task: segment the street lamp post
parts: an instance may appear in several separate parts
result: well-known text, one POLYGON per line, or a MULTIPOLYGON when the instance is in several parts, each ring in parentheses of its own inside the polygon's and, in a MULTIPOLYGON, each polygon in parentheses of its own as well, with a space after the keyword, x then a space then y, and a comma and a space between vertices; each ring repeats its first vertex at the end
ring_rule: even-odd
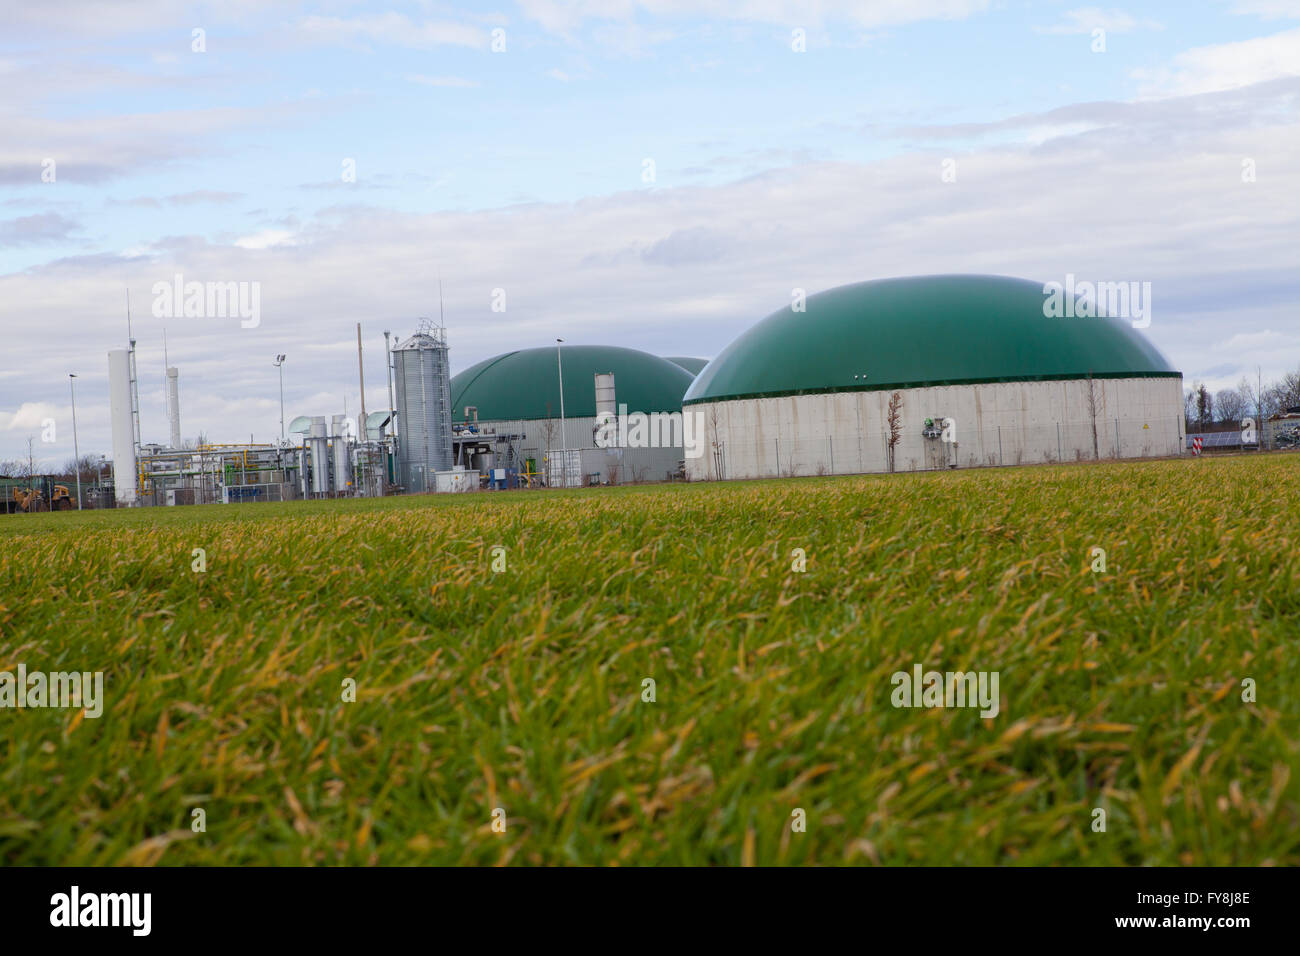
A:
POLYGON ((279 371, 280 389, 280 406, 281 414, 280 418, 281 430, 281 437, 282 443, 285 439, 283 380, 283 364, 286 358, 285 354, 278 354, 274 364, 279 371))
POLYGON ((388 424, 388 432, 390 436, 395 433, 394 424, 394 397, 390 340, 391 331, 385 329, 384 334, 385 340, 386 364, 386 380, 390 402, 389 406, 390 416, 388 424))
POLYGON ((78 511, 82 510, 82 496, 80 472, 79 444, 78 446, 75 404, 75 373, 69 373, 72 408, 72 418, 74 438, 74 468, 76 476, 77 502, 78 511))
POLYGON ((561 459, 563 463, 562 468, 562 485, 567 487, 568 483, 567 467, 568 463, 566 450, 565 427, 565 420, 561 348, 563 339, 557 337, 557 364, 560 394, 561 440, 561 459))

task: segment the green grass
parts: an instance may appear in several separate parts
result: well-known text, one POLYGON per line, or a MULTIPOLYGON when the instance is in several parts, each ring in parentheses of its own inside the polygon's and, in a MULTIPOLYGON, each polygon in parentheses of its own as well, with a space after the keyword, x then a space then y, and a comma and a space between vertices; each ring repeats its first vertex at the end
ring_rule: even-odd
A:
POLYGON ((70 710, 0 710, 0 864, 1295 864, 1300 862, 1300 457, 1274 456, 783 481, 0 517, 0 670, 104 670, 106 711, 95 721, 70 710), (986 721, 973 709, 901 709, 890 706, 892 672, 927 669, 999 671, 1002 712, 986 721), (1091 547, 1107 550, 1107 573, 1093 574, 1091 547), (807 550, 807 573, 791 572, 791 549, 807 550), (506 547, 506 572, 491 572, 493 546, 506 547), (207 572, 191 571, 192 548, 206 548, 207 572), (1107 832, 1093 832, 1093 808, 1107 809, 1107 832), (207 832, 191 831, 191 809, 205 810, 207 832), (1241 681, 1257 682, 1257 702, 1242 702, 1241 681), (794 809, 807 812, 807 832, 791 832, 794 809), (643 678, 656 681, 656 702, 641 701, 643 678), (347 677, 358 682, 355 704, 340 698, 347 677), (506 832, 491 829, 495 807, 507 812, 506 832))

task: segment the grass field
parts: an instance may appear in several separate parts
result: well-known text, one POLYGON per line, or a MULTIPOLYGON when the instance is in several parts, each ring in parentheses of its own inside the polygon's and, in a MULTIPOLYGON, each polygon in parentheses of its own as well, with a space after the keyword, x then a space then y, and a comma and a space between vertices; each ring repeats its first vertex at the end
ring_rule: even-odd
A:
POLYGON ((781 481, 0 517, 0 670, 103 670, 106 702, 98 720, 69 709, 0 709, 0 864, 1300 864, 1300 456, 1270 456, 781 481), (891 674, 924 669, 999 672, 1001 710, 894 708, 891 674), (1092 547, 1106 550, 1107 572, 1094 573, 1092 547), (493 572, 493 547, 505 547, 506 571, 493 572), (794 548, 806 550, 807 572, 792 571, 794 548), (194 548, 206 549, 206 572, 192 571, 194 548), (343 701, 343 679, 356 680, 356 702, 343 701), (1106 832, 1094 831, 1094 808, 1106 810, 1106 832), (806 832, 791 830, 796 808, 806 813, 806 832), (644 679, 655 680, 655 701, 642 701, 644 679), (505 810, 505 833, 493 829, 493 809, 505 810), (194 808, 205 811, 206 831, 192 829, 194 808), (1245 678, 1255 681, 1255 702, 1242 701, 1245 678))

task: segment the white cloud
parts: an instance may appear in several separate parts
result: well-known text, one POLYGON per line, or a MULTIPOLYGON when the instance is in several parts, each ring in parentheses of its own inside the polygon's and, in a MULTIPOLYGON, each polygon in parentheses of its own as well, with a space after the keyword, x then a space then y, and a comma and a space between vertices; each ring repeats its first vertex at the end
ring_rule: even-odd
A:
POLYGON ((431 76, 420 74, 407 74, 405 78, 408 82, 431 87, 444 88, 470 88, 480 86, 476 81, 454 76, 431 76))
POLYGON ((390 12, 384 14, 351 18, 331 17, 313 15, 301 19, 296 26, 298 35, 310 41, 329 44, 357 45, 372 42, 417 49, 429 49, 444 45, 456 45, 480 49, 486 47, 488 40, 486 32, 479 28, 451 21, 429 21, 417 22, 402 14, 390 12))
POLYGON ((233 244, 239 248, 251 250, 262 250, 280 246, 293 244, 295 240, 295 234, 286 230, 263 230, 263 231, 236 239, 233 244))
POLYGON ((1300 0, 1238 0, 1231 9, 1232 13, 1258 16, 1266 20, 1290 18, 1300 18, 1300 0))
POLYGON ((629 21, 641 14, 665 18, 686 17, 750 22, 791 27, 818 27, 830 22, 844 22, 859 27, 895 25, 934 19, 959 19, 985 12, 990 6, 989 0, 875 0, 867 4, 859 0, 702 0, 519 0, 519 6, 526 17, 538 23, 549 32, 568 36, 589 21, 629 21))
POLYGON ((1142 95, 1184 95, 1237 88, 1281 78, 1300 75, 1300 28, 1272 35, 1229 43, 1193 48, 1177 55, 1169 68, 1135 72, 1134 77, 1143 82, 1142 95))
POLYGON ((23 430, 36 432, 38 436, 43 427, 43 423, 48 419, 55 419, 57 425, 58 418, 68 410, 49 402, 24 402, 16 411, 7 416, 0 414, 0 430, 9 431, 23 430))
POLYGON ((1102 29, 1108 33, 1121 34, 1144 28, 1160 29, 1160 24, 1147 20, 1140 20, 1121 10, 1107 10, 1097 7, 1086 7, 1065 11, 1062 15, 1062 22, 1046 27, 1037 27, 1034 31, 1044 34, 1059 34, 1063 35, 1090 34, 1096 29, 1102 29))

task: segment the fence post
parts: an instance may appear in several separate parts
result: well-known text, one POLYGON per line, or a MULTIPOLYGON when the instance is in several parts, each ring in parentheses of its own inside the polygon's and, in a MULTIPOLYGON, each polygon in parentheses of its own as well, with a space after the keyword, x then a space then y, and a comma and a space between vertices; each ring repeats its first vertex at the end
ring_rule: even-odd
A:
POLYGON ((1116 453, 1115 458, 1121 458, 1119 424, 1117 417, 1115 420, 1115 443, 1116 453))
POLYGON ((1058 463, 1063 459, 1062 451, 1061 438, 1060 423, 1057 421, 1056 426, 1058 441, 1058 463))
POLYGON ((1004 465, 1002 443, 1000 429, 1000 424, 997 427, 997 432, 999 451, 999 466, 1004 465))
POLYGON ((830 462, 830 472, 833 476, 835 472, 833 452, 833 437, 828 435, 828 447, 830 462))
POLYGON ((775 475, 779 478, 781 474, 780 467, 779 436, 778 438, 774 439, 776 456, 776 468, 775 475))

